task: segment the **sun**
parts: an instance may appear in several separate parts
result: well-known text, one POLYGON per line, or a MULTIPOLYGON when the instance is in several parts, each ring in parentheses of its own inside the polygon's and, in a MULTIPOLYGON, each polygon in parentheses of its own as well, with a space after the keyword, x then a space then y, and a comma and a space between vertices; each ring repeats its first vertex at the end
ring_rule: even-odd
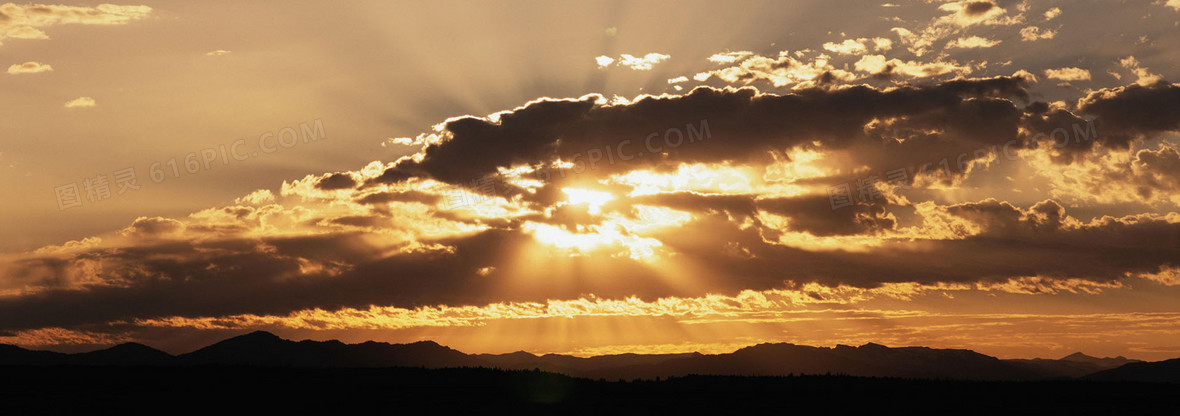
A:
POLYGON ((567 201, 563 204, 572 205, 586 204, 590 214, 597 215, 601 213, 601 207, 605 204, 615 199, 615 196, 608 192, 589 190, 577 188, 570 188, 562 188, 562 192, 568 196, 567 201))

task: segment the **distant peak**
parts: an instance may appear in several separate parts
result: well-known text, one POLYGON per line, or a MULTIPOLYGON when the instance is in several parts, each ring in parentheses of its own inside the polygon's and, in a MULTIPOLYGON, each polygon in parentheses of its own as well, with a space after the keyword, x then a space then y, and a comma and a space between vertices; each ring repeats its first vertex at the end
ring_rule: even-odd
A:
POLYGON ((1069 360, 1073 361, 1080 360, 1084 360, 1088 361, 1097 359, 1096 357, 1090 356, 1085 354, 1081 352, 1076 352, 1062 358, 1062 360, 1069 360))
POLYGON ((443 347, 442 345, 432 340, 423 340, 421 341, 417 341, 410 344, 408 345, 414 345, 434 347, 443 347))
POLYGON ((259 330, 228 339, 227 342, 232 340, 237 341, 267 342, 283 341, 283 339, 272 333, 259 330))
POLYGON ((799 346, 789 343, 761 343, 755 345, 744 347, 739 349, 734 352, 735 354, 742 353, 775 353, 794 350, 800 348, 810 348, 812 347, 799 346))
POLYGON ((125 343, 118 344, 108 349, 115 350, 155 350, 155 348, 136 342, 127 342, 125 343))

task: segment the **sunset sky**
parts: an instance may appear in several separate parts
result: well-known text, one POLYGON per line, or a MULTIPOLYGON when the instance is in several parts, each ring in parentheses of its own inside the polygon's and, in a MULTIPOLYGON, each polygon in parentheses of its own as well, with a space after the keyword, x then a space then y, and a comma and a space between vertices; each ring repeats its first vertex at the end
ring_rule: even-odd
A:
POLYGON ((170 1, 135 4, 0 4, 0 304, 0 343, 61 351, 82 351, 132 340, 178 354, 248 330, 267 330, 291 339, 406 342, 429 340, 469 353, 725 352, 764 342, 964 348, 1004 358, 1059 357, 1073 352, 1154 360, 1180 356, 1180 83, 1180 0, 972 1, 698 1, 316 2, 170 1))

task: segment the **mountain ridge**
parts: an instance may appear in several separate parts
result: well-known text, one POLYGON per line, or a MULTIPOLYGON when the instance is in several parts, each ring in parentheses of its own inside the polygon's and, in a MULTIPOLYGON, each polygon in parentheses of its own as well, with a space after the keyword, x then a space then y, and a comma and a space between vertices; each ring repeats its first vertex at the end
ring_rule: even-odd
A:
POLYGON ((74 354, 29 350, 16 346, 0 344, 0 365, 169 366, 190 366, 199 365, 333 368, 392 367, 448 368, 463 367, 540 370, 593 379, 646 379, 692 375, 775 376, 801 374, 836 374, 858 376, 939 379, 994 380, 1076 379, 1090 376, 1134 379, 1135 374, 1150 372, 1152 379, 1169 380, 1169 370, 1143 370, 1126 373, 1106 373, 1133 364, 1152 368, 1153 364, 1121 357, 1093 357, 1077 352, 1059 359, 1001 359, 965 349, 941 349, 926 347, 889 347, 874 343, 852 346, 817 347, 787 343, 764 343, 741 348, 730 353, 618 354, 583 357, 555 354, 538 355, 523 351, 501 354, 467 354, 431 341, 396 344, 375 341, 347 344, 340 341, 288 340, 266 331, 256 331, 228 338, 191 352, 175 355, 138 343, 124 343, 106 349, 74 354))

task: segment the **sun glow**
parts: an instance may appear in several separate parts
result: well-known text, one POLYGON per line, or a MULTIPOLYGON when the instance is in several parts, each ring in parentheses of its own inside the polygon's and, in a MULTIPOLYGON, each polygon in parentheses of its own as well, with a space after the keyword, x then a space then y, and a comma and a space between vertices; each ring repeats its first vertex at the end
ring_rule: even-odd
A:
POLYGON ((653 238, 642 237, 631 233, 624 227, 614 221, 606 221, 602 224, 586 227, 590 232, 571 232, 561 227, 548 224, 528 222, 522 228, 540 242, 555 247, 573 251, 572 255, 580 255, 600 250, 610 250, 614 247, 614 255, 623 254, 637 260, 654 258, 655 250, 663 245, 660 241, 653 238))
POLYGON ((784 197, 801 195, 815 190, 795 181, 828 176, 829 172, 820 166, 821 154, 814 151, 798 151, 790 155, 772 154, 776 162, 768 164, 737 165, 726 163, 702 164, 681 164, 675 171, 663 172, 648 170, 636 170, 610 177, 609 183, 626 185, 634 188, 628 196, 637 196, 686 191, 713 194, 743 194, 758 193, 763 195, 784 197))
POLYGON ((660 228, 677 226, 682 225, 693 219, 692 214, 685 212, 663 207, 643 205, 633 205, 632 210, 635 220, 620 216, 608 215, 612 221, 625 227, 632 232, 646 232, 660 228))
MULTIPOLYGON (((574 255, 586 254, 594 251, 614 249, 612 255, 624 254, 634 259, 650 259, 654 257, 658 248, 664 246, 659 240, 642 235, 663 228, 681 225, 693 219, 690 213, 667 208, 641 205, 634 205, 630 215, 612 211, 604 215, 601 223, 590 225, 578 225, 575 230, 549 224, 530 222, 524 224, 523 229, 534 236, 539 242, 558 248, 575 251, 574 255)), ((600 215, 602 205, 614 199, 614 195, 604 192, 570 188, 562 189, 570 198, 565 204, 574 205, 587 204, 592 215, 600 215)))
POLYGON ((751 191, 751 182, 752 172, 749 168, 742 166, 730 166, 722 164, 681 164, 675 172, 663 173, 646 170, 635 170, 622 175, 617 175, 611 178, 611 182, 633 186, 634 190, 629 195, 635 196, 677 191, 687 191, 733 193, 747 193, 751 191))
POLYGON ((590 214, 597 215, 601 213, 601 207, 608 202, 615 199, 614 195, 607 192, 590 190, 575 188, 563 188, 562 192, 569 196, 565 204, 572 205, 586 204, 590 214))

